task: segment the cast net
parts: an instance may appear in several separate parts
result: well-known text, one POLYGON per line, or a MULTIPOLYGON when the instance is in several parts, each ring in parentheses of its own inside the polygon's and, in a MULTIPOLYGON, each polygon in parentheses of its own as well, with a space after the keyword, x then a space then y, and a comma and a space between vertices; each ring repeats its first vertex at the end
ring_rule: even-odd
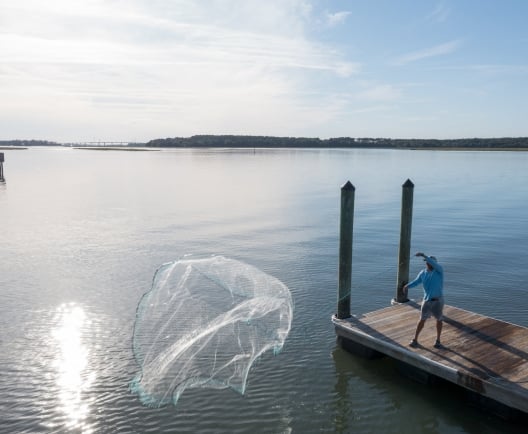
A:
POLYGON ((144 404, 158 407, 172 402, 176 404, 184 390, 192 387, 231 388, 244 394, 249 370, 256 359, 264 352, 271 349, 277 354, 281 350, 291 327, 293 308, 290 290, 282 282, 252 266, 239 261, 219 256, 198 259, 188 258, 164 264, 156 271, 150 291, 145 294, 138 305, 133 340, 134 353, 141 370, 131 384, 131 389, 138 394, 144 404))

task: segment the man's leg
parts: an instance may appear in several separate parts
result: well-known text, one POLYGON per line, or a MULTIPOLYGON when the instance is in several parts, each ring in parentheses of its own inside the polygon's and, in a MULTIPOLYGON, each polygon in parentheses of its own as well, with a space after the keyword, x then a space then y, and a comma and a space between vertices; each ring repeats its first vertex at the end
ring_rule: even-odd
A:
POLYGON ((436 323, 437 337, 435 344, 435 348, 441 348, 442 346, 440 342, 441 332, 442 334, 443 318, 443 310, 444 304, 443 299, 442 297, 439 301, 435 302, 434 306, 433 307, 433 315, 434 315, 436 319, 436 323))
POLYGON ((421 332, 424 326, 425 322, 425 320, 424 319, 420 319, 418 323, 416 328, 414 340, 417 341, 418 341, 418 337, 421 332))
POLYGON ((412 347, 417 347, 418 345, 418 338, 424 326, 426 319, 429 317, 430 313, 430 303, 425 301, 422 302, 422 303, 420 315, 420 319, 417 324, 414 339, 408 344, 412 347))
POLYGON ((436 324, 437 336, 437 340, 439 343, 442 330, 443 322, 442 320, 437 320, 436 324))
POLYGON ((409 344, 411 347, 418 347, 418 337, 423 328, 425 323, 425 319, 420 319, 416 326, 415 337, 411 341, 409 344))

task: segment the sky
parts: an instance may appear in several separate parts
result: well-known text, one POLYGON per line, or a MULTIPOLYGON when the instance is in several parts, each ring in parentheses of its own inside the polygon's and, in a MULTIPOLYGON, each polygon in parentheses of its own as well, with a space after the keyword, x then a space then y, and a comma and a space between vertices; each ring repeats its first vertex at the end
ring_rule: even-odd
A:
POLYGON ((528 137, 528 1, 517 0, 165 0, 0 0, 0 140, 35 139, 63 142, 102 141, 125 141, 142 142, 157 138, 186 137, 198 134, 229 134, 308 137, 464 138, 473 137, 528 137))

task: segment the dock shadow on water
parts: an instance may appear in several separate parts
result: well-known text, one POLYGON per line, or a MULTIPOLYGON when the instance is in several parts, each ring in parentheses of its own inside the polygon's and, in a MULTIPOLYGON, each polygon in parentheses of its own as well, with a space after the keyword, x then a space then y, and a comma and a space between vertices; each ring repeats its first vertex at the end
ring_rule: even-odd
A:
POLYGON ((520 434, 525 432, 526 421, 524 417, 512 420, 505 420, 486 410, 475 400, 475 396, 450 383, 437 378, 434 382, 424 383, 409 375, 405 367, 392 358, 384 357, 369 359, 362 356, 353 354, 337 345, 332 352, 332 357, 336 371, 333 404, 335 433, 374 432, 397 433, 444 433, 453 432, 482 433, 500 433, 504 432, 520 434))
POLYGON ((138 305, 133 340, 134 354, 141 370, 129 387, 138 394, 142 403, 149 406, 158 407, 177 402, 185 389, 202 387, 213 388, 231 388, 243 395, 250 368, 256 359, 267 350, 272 350, 278 355, 290 331, 293 313, 292 299, 288 287, 277 279, 248 264, 220 256, 203 258, 189 257, 164 264, 156 271, 150 291, 145 294, 138 305))

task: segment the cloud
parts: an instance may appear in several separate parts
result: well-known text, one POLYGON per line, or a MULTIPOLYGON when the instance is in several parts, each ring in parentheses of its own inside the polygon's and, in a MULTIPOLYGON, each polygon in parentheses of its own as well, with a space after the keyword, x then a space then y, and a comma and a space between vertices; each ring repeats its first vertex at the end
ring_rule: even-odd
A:
POLYGON ((458 40, 454 40, 449 42, 431 47, 425 49, 412 52, 406 54, 398 58, 393 62, 395 65, 402 66, 406 64, 424 59, 429 58, 445 55, 449 54, 455 51, 459 47, 461 42, 458 40))
POLYGON ((470 64, 468 65, 455 65, 439 67, 438 69, 443 70, 466 71, 479 73, 493 76, 512 75, 524 75, 528 74, 528 65, 494 64, 470 64))
POLYGON ((427 17, 428 20, 439 22, 445 22, 449 16, 452 10, 443 3, 439 3, 435 8, 427 17))
POLYGON ((325 19, 325 21, 326 25, 332 27, 336 25, 344 23, 347 18, 351 13, 352 12, 346 11, 342 11, 333 13, 326 12, 325 19))
POLYGON ((385 105, 373 105, 375 106, 371 106, 356 108, 351 110, 351 113, 358 114, 372 113, 381 112, 390 112, 395 110, 395 106, 385 105))
MULTIPOLYGON (((2 26, 0 49, 2 56, 0 91, 3 99, 0 116, 14 116, 13 110, 30 113, 34 125, 47 125, 52 134, 61 134, 61 122, 79 126, 79 135, 86 126, 122 140, 124 133, 149 139, 154 137, 212 132, 298 134, 315 118, 317 109, 324 110, 324 104, 318 101, 328 89, 307 95, 306 89, 316 88, 313 83, 328 82, 336 88, 340 80, 357 73, 361 65, 350 61, 329 45, 317 42, 307 36, 306 25, 312 13, 308 3, 302 0, 237 1, 233 0, 174 1, 134 0, 51 0, 44 2, 33 0, 19 0, 0 7, 2 26), (48 107, 54 107, 52 117, 48 107)), ((29 134, 27 129, 19 133, 14 130, 4 130, 3 135, 29 134)), ((337 14, 333 19, 342 20, 346 16, 337 14)), ((46 130, 36 133, 41 138, 46 130)))
POLYGON ((397 88, 392 85, 386 84, 381 84, 377 85, 371 86, 369 88, 362 91, 358 93, 358 98, 362 100, 373 101, 391 101, 396 100, 400 98, 402 94, 401 90, 397 88))
MULTIPOLYGON (((10 9, 10 20, 6 18, 0 41, 4 62, 53 62, 128 65, 149 63, 153 65, 175 64, 214 65, 221 64, 239 68, 257 64, 273 68, 301 68, 317 70, 331 70, 340 75, 353 73, 357 68, 353 63, 344 61, 334 50, 305 38, 302 29, 302 19, 294 13, 289 13, 292 3, 306 9, 305 2, 290 0, 290 7, 281 7, 278 0, 266 2, 248 1, 252 7, 233 8, 237 11, 220 14, 222 18, 216 17, 216 11, 198 7, 192 2, 176 1, 167 9, 159 8, 160 2, 132 2, 138 9, 120 10, 120 1, 109 3, 94 0, 77 13, 66 7, 65 11, 58 6, 72 3, 57 0, 46 2, 46 7, 32 0, 21 0, 19 6, 10 9), (28 18, 21 20, 21 16, 29 12, 29 6, 36 8, 28 18)), ((217 2, 204 2, 222 10, 234 0, 217 2)))

